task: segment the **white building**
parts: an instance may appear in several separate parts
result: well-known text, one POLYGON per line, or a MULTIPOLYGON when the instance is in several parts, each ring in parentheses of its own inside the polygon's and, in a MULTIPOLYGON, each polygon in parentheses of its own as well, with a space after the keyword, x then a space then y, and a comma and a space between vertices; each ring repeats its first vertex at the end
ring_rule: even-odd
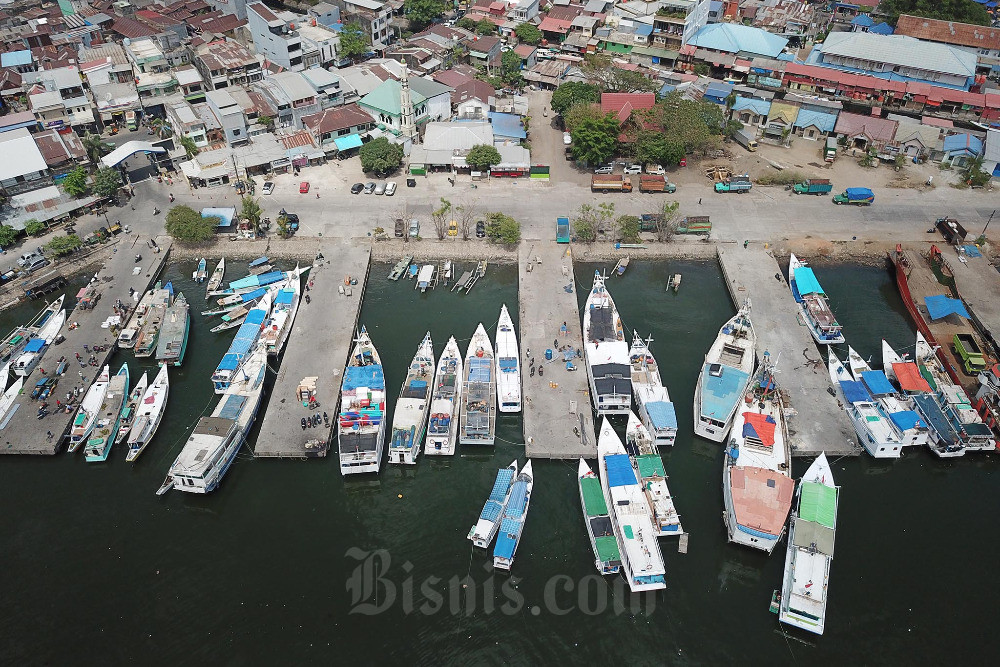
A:
POLYGON ((294 71, 301 71, 304 67, 303 60, 302 41, 295 22, 283 19, 261 2, 255 2, 247 6, 248 27, 252 36, 256 52, 276 64, 294 71))
POLYGON ((263 93, 277 110, 277 116, 274 120, 276 127, 293 127, 301 130, 303 126, 301 120, 303 116, 313 114, 322 110, 318 93, 300 72, 281 72, 267 77, 256 84, 255 88, 263 93))
POLYGON ((236 101, 225 89, 206 92, 206 103, 218 122, 227 142, 231 146, 240 144, 249 141, 248 128, 245 116, 242 109, 236 101))

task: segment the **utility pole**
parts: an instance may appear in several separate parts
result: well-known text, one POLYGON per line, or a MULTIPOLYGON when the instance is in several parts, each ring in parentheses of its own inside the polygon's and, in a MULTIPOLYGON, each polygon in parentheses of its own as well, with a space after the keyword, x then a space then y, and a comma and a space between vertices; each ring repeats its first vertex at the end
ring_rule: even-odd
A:
POLYGON ((981 235, 983 237, 985 237, 986 231, 996 212, 996 210, 993 210, 987 222, 981 235))

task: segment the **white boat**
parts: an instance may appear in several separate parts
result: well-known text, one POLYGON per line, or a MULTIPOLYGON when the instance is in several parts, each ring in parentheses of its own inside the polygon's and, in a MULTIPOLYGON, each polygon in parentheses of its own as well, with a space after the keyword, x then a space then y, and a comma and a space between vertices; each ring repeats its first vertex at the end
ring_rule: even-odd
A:
POLYGON ((462 356, 455 338, 451 337, 446 345, 438 362, 435 376, 428 427, 424 451, 428 455, 454 455, 459 426, 459 409, 461 405, 463 368, 462 356))
POLYGON ((200 258, 197 269, 193 273, 193 278, 197 285, 198 284, 204 283, 208 276, 207 269, 207 262, 206 258, 200 258))
POLYGON ((0 424, 2 422, 22 389, 24 382, 24 378, 19 377, 15 381, 0 397, 0 424))
POLYGON ((5 380, 8 376, 9 368, 13 361, 17 357, 29 340, 37 336, 42 328, 58 313, 63 310, 65 295, 47 304, 32 320, 27 323, 17 327, 6 336, 0 344, 0 364, 6 365, 8 369, 7 373, 0 373, 5 380))
POLYGON ((235 336, 227 352, 223 357, 211 377, 216 393, 221 395, 227 389, 231 378, 235 376, 240 367, 249 356, 257 345, 263 325, 270 312, 272 301, 272 295, 269 291, 259 301, 254 308, 250 310, 235 336))
POLYGON ((432 264, 426 264, 421 267, 417 276, 415 284, 415 289, 419 289, 421 292, 425 292, 428 288, 433 287, 433 281, 436 270, 436 266, 432 264))
POLYGON ((301 290, 300 280, 296 278, 287 282, 276 294, 270 316, 265 322, 261 336, 261 341, 271 356, 280 356, 291 332, 300 302, 301 290))
POLYGON ((842 327, 836 319, 830 306, 828 297, 821 287, 812 269, 792 254, 789 261, 789 285, 793 296, 806 324, 814 338, 820 344, 841 344, 845 342, 842 327))
POLYGON ((521 380, 519 350, 517 336, 505 303, 501 309, 497 327, 495 352, 496 356, 497 399, 500 413, 516 413, 521 411, 521 380))
POLYGON ((833 558, 839 499, 839 487, 835 486, 832 471, 823 453, 810 466, 800 482, 797 495, 798 508, 791 516, 778 619, 783 623, 817 634, 822 634, 825 626, 830 570, 833 558))
POLYGON ((34 337, 27 341, 21 353, 13 361, 10 368, 16 376, 27 377, 39 365, 48 349, 59 333, 66 320, 66 310, 60 310, 46 321, 34 337))
POLYGON ((129 371, 127 363, 121 366, 119 371, 110 379, 104 400, 85 446, 86 462, 105 462, 120 430, 120 420, 124 405, 129 393, 129 371))
POLYGON ((87 391, 78 409, 71 426, 68 448, 68 452, 75 452, 87 439, 99 415, 107 393, 110 380, 109 366, 105 365, 97 378, 87 391))
POLYGON ((115 446, 119 444, 124 440, 135 421, 137 409, 148 386, 148 374, 144 372, 139 381, 132 389, 129 393, 121 412, 119 428, 114 441, 115 446))
POLYGON ((724 325, 707 353, 698 379, 694 400, 694 430, 696 435, 717 442, 724 442, 730 430, 736 412, 754 370, 756 335, 750 319, 750 302, 748 298, 737 314, 724 325))
POLYGON ((169 394, 169 388, 168 365, 162 365, 152 384, 145 390, 137 407, 136 416, 128 433, 127 444, 129 448, 126 461, 131 462, 135 461, 154 436, 161 422, 169 394))
POLYGON ((379 354, 369 338, 366 328, 362 327, 354 341, 355 345, 343 377, 339 416, 338 437, 340 468, 342 475, 379 472, 385 436, 385 404, 386 398, 384 374, 379 354))
POLYGON ((161 283, 157 282, 153 288, 144 293, 138 302, 136 308, 118 336, 118 344, 120 348, 127 349, 134 348, 140 331, 145 323, 146 318, 157 296, 157 291, 161 289, 161 283))
POLYGON ((190 493, 207 494, 217 489, 240 449, 253 423, 261 401, 267 367, 267 355, 263 348, 258 347, 254 350, 227 387, 211 416, 203 417, 199 420, 180 453, 171 466, 165 481, 157 491, 157 495, 161 495, 172 489, 190 493))
POLYGON ((929 431, 925 422, 913 408, 913 404, 911 400, 903 396, 889 381, 883 371, 873 370, 864 358, 849 346, 847 365, 854 380, 863 383, 868 392, 895 426, 901 437, 901 446, 922 446, 928 443, 929 431))
POLYGON ((223 257, 219 262, 208 280, 206 288, 206 299, 212 293, 218 290, 223 284, 225 272, 225 258, 223 257))
POLYGON ((619 277, 623 275, 627 269, 630 262, 630 257, 627 255, 618 260, 614 269, 614 273, 619 277))
POLYGON ((598 455, 601 480, 606 505, 613 510, 612 525, 620 547, 621 563, 624 575, 632 592, 665 589, 665 569, 661 552, 656 537, 658 533, 651 522, 648 504, 624 446, 605 417, 598 438, 598 455))
POLYGON ((487 549, 498 530, 503 513, 510 496, 511 488, 518 469, 516 460, 505 468, 499 469, 493 487, 476 523, 472 527, 467 537, 477 547, 487 549))
POLYGON ((494 548, 493 559, 493 567, 510 572, 520 542, 529 509, 534 480, 531 460, 529 459, 514 480, 501 520, 496 544, 494 548))
POLYGON ((420 445, 423 441, 428 413, 430 407, 433 376, 433 372, 435 368, 431 335, 427 332, 410 364, 395 405, 388 457, 390 463, 415 465, 420 451, 420 445))
POLYGON ((459 443, 464 444, 493 445, 495 441, 496 399, 494 368, 494 350, 484 327, 480 322, 471 340, 466 354, 464 369, 465 375, 461 399, 459 443))
POLYGON ((173 301, 173 284, 169 282, 161 288, 154 290, 140 327, 135 338, 134 353, 137 358, 151 357, 156 351, 161 327, 168 308, 173 301))
POLYGON ((683 534, 683 530, 679 515, 667 484, 667 477, 663 463, 654 441, 649 432, 634 412, 630 412, 626 432, 626 449, 630 456, 633 467, 638 477, 649 507, 650 517, 658 536, 670 536, 683 534))
POLYGON ((828 370, 838 401, 851 420, 860 443, 874 458, 899 458, 903 448, 902 434, 874 400, 864 384, 854 380, 831 347, 828 351, 828 370))
POLYGON ((723 516, 730 541, 771 553, 784 533, 794 494, 795 484, 791 477, 791 459, 783 402, 767 354, 764 362, 748 387, 735 417, 723 465, 722 483, 725 507, 723 516))
POLYGON ((605 286, 605 280, 599 272, 595 272, 593 287, 587 299, 583 316, 583 335, 585 343, 586 363, 593 406, 599 415, 628 414, 631 407, 632 388, 628 354, 629 348, 625 340, 622 324, 614 303, 605 286))
POLYGON ((621 567, 620 546, 614 530, 599 478, 582 457, 578 465, 578 481, 583 517, 594 556, 596 569, 601 575, 617 574, 621 567))
POLYGON ((670 446, 675 443, 677 432, 677 423, 675 405, 671 402, 667 388, 663 385, 656 361, 647 345, 653 341, 651 336, 645 341, 634 330, 629 355, 631 370, 631 383, 636 403, 636 414, 652 437, 657 446, 670 446))
POLYGON ((188 303, 183 293, 178 293, 173 302, 166 310, 157 343, 156 358, 159 363, 180 366, 186 353, 190 332, 190 311, 188 303))

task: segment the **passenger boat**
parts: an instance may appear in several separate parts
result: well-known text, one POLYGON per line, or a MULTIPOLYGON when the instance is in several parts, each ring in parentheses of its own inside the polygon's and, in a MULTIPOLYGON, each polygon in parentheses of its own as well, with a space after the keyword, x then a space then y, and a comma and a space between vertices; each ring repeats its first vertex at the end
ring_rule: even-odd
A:
POLYGON ((114 442, 115 445, 121 443, 125 438, 135 420, 137 410, 139 405, 148 386, 148 374, 144 372, 139 381, 129 393, 121 412, 119 422, 119 427, 114 442))
POLYGON ((11 363, 10 369, 16 376, 27 377, 40 363, 49 347, 58 335, 66 320, 66 310, 61 310, 49 317, 34 336, 26 342, 22 351, 11 363))
POLYGON ((158 341, 156 356, 157 361, 163 364, 178 366, 182 365, 188 344, 190 329, 190 315, 188 303, 183 293, 179 293, 172 304, 167 308, 158 341))
POLYGON ((459 440, 460 444, 493 445, 495 441, 496 399, 494 368, 494 350, 484 327, 480 322, 471 340, 466 354, 464 367, 465 377, 462 389, 459 440))
POLYGON ((274 298, 274 304, 270 316, 264 325, 261 339, 269 355, 276 357, 281 354, 291 332, 300 302, 301 290, 300 280, 296 278, 286 282, 284 287, 278 290, 274 298))
MULTIPOLYGON (((0 344, 0 365, 11 363, 20 353, 29 340, 37 336, 44 326, 61 311, 65 299, 65 295, 47 304, 32 320, 27 323, 17 327, 6 336, 0 344)), ((5 379, 8 375, 2 374, 5 379)))
POLYGON ((650 517, 658 536, 679 535, 684 532, 674 501, 667 485, 667 477, 663 463, 653 439, 646 428, 634 413, 630 411, 626 432, 626 449, 631 459, 633 467, 639 478, 641 486, 649 507, 650 517))
POLYGON ((105 365, 99 375, 87 391, 77 410, 73 420, 69 438, 68 451, 75 452, 88 438, 99 415, 105 400, 110 380, 109 366, 105 365))
POLYGON ((821 635, 825 627, 830 571, 833 558, 839 499, 839 487, 835 486, 832 471, 824 454, 820 454, 803 476, 797 492, 797 510, 791 516, 779 611, 779 622, 821 635))
POLYGON ((594 408, 599 415, 628 414, 631 407, 632 392, 629 365, 628 347, 619 315, 612 299, 605 286, 605 280, 599 272, 595 272, 594 282, 586 303, 583 316, 583 329, 589 385, 594 408))
POLYGON ((723 516, 730 541, 771 553, 784 533, 794 494, 795 484, 790 475, 791 458, 783 403, 768 354, 761 366, 748 387, 735 417, 723 466, 722 483, 725 507, 723 516))
POLYGON ((254 308, 250 310, 245 320, 238 330, 234 339, 229 349, 220 362, 212 376, 215 393, 220 394, 224 393, 228 388, 229 383, 251 351, 256 345, 264 323, 268 316, 271 306, 271 293, 263 296, 254 308))
POLYGON ((379 355, 363 326, 354 343, 354 348, 343 378, 339 417, 338 438, 341 475, 379 472, 385 433, 385 407, 386 395, 383 369, 379 355))
POLYGON ((263 348, 258 347, 254 350, 227 387, 211 416, 201 418, 180 453, 171 466, 164 482, 157 491, 157 495, 161 495, 172 489, 190 493, 206 494, 216 490, 233 462, 253 423, 261 401, 267 367, 267 355, 263 348))
POLYGON ((598 457, 602 488, 606 505, 613 510, 612 525, 620 547, 621 563, 624 575, 632 592, 665 589, 665 569, 661 552, 656 537, 658 533, 651 522, 648 504, 623 444, 605 416, 598 439, 598 457))
POLYGON ((143 320, 143 323, 135 338, 134 355, 139 358, 151 357, 156 351, 160 330, 168 308, 173 300, 173 290, 172 283, 168 282, 163 288, 155 290, 143 320))
POLYGON ((614 273, 619 277, 623 275, 627 269, 631 258, 627 255, 618 260, 614 269, 614 273))
POLYGON ((521 411, 521 378, 518 339, 505 303, 501 309, 497 327, 495 352, 496 358, 497 398, 500 413, 515 413, 521 411))
POLYGON ((169 393, 169 387, 168 366, 162 365, 152 384, 144 391, 140 402, 137 407, 136 415, 127 437, 128 452, 126 462, 134 462, 153 438, 161 422, 166 406, 169 393))
MULTIPOLYGON (((875 458, 899 458, 902 452, 903 436, 872 396, 863 382, 855 381, 831 348, 828 352, 828 371, 838 400, 849 417, 856 433, 860 444, 875 458)), ((874 377, 870 375, 870 380, 874 381, 874 377)))
POLYGON ((424 450, 426 455, 454 455, 459 429, 459 408, 461 404, 463 367, 461 352, 455 338, 451 337, 445 347, 439 360, 435 374, 428 428, 424 450))
POLYGON ((110 379, 104 400, 85 446, 86 462, 105 462, 116 439, 120 426, 120 420, 125 402, 129 395, 129 371, 127 363, 121 366, 117 374, 110 379))
POLYGON ((656 446, 669 446, 674 444, 677 433, 677 424, 675 407, 670 399, 668 391, 663 385, 656 361, 647 345, 653 341, 651 336, 645 341, 634 331, 629 354, 631 369, 631 384, 636 402, 636 411, 640 420, 652 437, 656 446))
POLYGON ((208 277, 207 268, 207 262, 206 258, 201 258, 198 263, 198 267, 193 274, 193 278, 196 284, 200 284, 206 281, 208 277))
POLYGON ((724 442, 730 430, 739 404, 744 395, 755 365, 755 353, 756 335, 749 316, 750 302, 748 298, 737 314, 723 326, 707 354, 698 379, 694 400, 695 435, 717 442, 724 442))
POLYGON ((896 389, 881 370, 873 370, 864 358, 849 346, 847 365, 854 380, 862 383, 874 401, 876 401, 900 434, 902 446, 924 446, 928 443, 929 433, 927 425, 917 412, 912 409, 912 400, 905 397, 896 389))
POLYGON ((487 548, 498 531, 503 513, 509 499, 514 478, 518 471, 517 460, 505 468, 499 469, 493 487, 477 521, 470 530, 467 538, 472 541, 474 546, 481 548, 487 548))
POLYGON ((157 282, 153 288, 145 292, 139 300, 136 307, 127 323, 124 326, 118 337, 118 346, 123 349, 131 349, 135 347, 139 333, 142 329, 150 310, 157 296, 157 292, 162 289, 161 283, 157 282))
POLYGON ((212 293, 218 290, 223 284, 225 272, 225 258, 222 257, 208 280, 206 288, 206 299, 212 293))
POLYGON ((414 465, 417 460, 424 437, 426 423, 431 401, 431 388, 429 382, 433 380, 433 372, 435 367, 431 334, 427 332, 410 364, 395 406, 388 457, 390 463, 414 465))
POLYGON ((412 261, 412 256, 405 256, 398 262, 396 264, 390 272, 388 278, 393 281, 398 281, 406 272, 412 261))
POLYGON ((617 574, 621 567, 620 546, 614 530, 599 478, 591 469, 582 457, 578 465, 578 481, 583 517, 594 556, 596 569, 602 575, 617 574))
POLYGON ((845 342, 842 327, 836 319, 830 306, 828 297, 821 287, 812 269, 792 254, 789 261, 789 285, 793 296, 806 324, 814 338, 820 344, 841 344, 845 342))
POLYGON ((509 497, 504 509, 493 554, 493 562, 494 568, 510 571, 519 545, 529 509, 534 480, 530 458, 519 473, 511 486, 509 497))

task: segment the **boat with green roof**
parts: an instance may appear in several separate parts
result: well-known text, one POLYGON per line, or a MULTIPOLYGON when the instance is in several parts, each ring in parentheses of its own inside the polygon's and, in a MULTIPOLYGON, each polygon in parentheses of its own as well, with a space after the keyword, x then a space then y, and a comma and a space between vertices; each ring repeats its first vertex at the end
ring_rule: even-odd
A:
POLYGON ((595 559, 595 565, 599 573, 603 575, 617 574, 621 567, 620 547, 609 515, 600 480, 582 457, 578 466, 578 483, 584 520, 595 559))
POLYGON ((649 431, 636 414, 630 410, 626 433, 626 448, 648 504, 650 517, 658 536, 679 536, 683 530, 677 510, 667 484, 667 475, 656 444, 649 431))

